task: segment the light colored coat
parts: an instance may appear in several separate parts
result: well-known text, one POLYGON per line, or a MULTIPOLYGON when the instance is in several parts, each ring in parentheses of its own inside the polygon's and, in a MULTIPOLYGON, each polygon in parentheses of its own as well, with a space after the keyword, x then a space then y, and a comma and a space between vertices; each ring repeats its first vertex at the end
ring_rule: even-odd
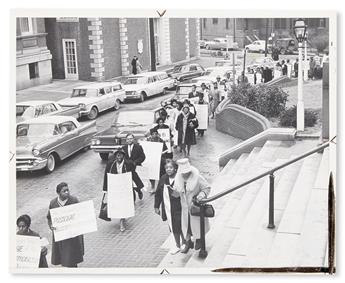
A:
MULTIPOLYGON (((206 180, 199 173, 198 169, 192 166, 192 171, 189 177, 186 181, 183 179, 182 174, 177 171, 174 187, 180 193, 182 213, 182 231, 184 236, 186 236, 188 227, 188 215, 190 218, 190 224, 192 233, 194 239, 200 239, 200 217, 196 216, 191 216, 190 211, 193 197, 199 195, 199 193, 203 192, 202 195, 206 194, 207 197, 211 190, 210 186, 206 180), (184 187, 184 182, 186 182, 186 190, 184 187)), ((209 223, 208 218, 205 218, 205 233, 209 232, 209 223)))

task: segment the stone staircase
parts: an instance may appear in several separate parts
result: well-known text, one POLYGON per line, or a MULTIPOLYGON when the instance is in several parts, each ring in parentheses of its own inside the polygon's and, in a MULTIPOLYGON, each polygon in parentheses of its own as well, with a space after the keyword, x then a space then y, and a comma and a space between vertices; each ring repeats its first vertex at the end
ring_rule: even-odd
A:
MULTIPOLYGON (((269 180, 268 176, 254 182, 217 200, 212 203, 216 211, 216 216, 210 220, 211 229, 206 236, 206 248, 208 255, 206 259, 200 259, 197 251, 191 250, 186 254, 169 255, 168 250, 175 244, 171 235, 161 248, 167 249, 167 254, 158 267, 167 268, 183 267, 196 268, 273 267, 318 267, 327 266, 328 196, 329 160, 329 149, 327 148, 321 153, 317 153, 275 172, 275 190, 274 209, 275 229, 268 229, 269 180)), ((231 159, 212 182, 212 196, 230 187, 249 179, 294 157, 318 146, 318 140, 296 140, 294 141, 268 141, 261 147, 256 147, 249 153, 244 153, 237 159, 231 159)))

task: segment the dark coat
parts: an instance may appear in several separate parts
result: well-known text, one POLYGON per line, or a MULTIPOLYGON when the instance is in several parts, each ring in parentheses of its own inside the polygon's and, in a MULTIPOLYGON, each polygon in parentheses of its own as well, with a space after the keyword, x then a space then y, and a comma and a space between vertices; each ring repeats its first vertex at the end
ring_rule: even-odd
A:
MULTIPOLYGON (((51 263, 54 265, 61 265, 65 267, 75 267, 78 263, 83 262, 84 248, 84 244, 83 235, 68 239, 56 242, 55 243, 54 235, 53 233, 52 248, 52 252, 51 263)), ((56 197, 50 202, 49 209, 57 208, 61 206, 58 203, 58 198, 56 197)), ((71 195, 65 205, 69 205, 79 203, 78 199, 71 195)), ((49 228, 52 224, 50 211, 48 211, 47 217, 49 228)))
POLYGON ((178 132, 178 144, 179 146, 183 144, 190 145, 195 145, 196 143, 195 128, 199 127, 198 126, 198 121, 193 113, 189 113, 187 120, 187 125, 184 143, 182 139, 183 137, 183 113, 180 113, 177 119, 175 128, 178 132), (189 126, 192 121, 193 127, 189 126))
MULTIPOLYGON (((107 173, 117 174, 120 172, 117 172, 116 160, 115 158, 111 158, 107 163, 105 170, 103 184, 103 191, 107 191, 107 185, 108 187, 107 180, 107 173)), ((140 180, 138 175, 136 174, 133 174, 133 172, 135 173, 135 171, 133 163, 129 162, 126 160, 124 160, 124 164, 122 168, 122 173, 132 172, 132 177, 133 181, 136 185, 136 186, 141 188, 141 180, 140 180)))
POLYGON ((146 157, 142 147, 140 144, 134 143, 133 146, 131 154, 131 157, 129 157, 128 152, 128 145, 124 145, 122 148, 125 152, 125 159, 133 162, 134 166, 135 167, 142 164, 144 161, 146 157))
MULTIPOLYGON (((48 266, 46 258, 46 252, 41 251, 41 253, 39 263, 39 268, 48 268, 48 266)), ((39 234, 35 232, 30 229, 29 228, 27 232, 23 232, 21 233, 17 232, 17 235, 21 235, 28 236, 38 237, 41 238, 39 234)))

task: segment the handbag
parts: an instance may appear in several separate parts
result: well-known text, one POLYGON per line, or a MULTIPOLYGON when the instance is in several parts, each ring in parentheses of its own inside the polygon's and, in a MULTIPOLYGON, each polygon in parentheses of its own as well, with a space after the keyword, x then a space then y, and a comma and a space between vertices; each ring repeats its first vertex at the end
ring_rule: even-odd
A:
MULTIPOLYGON (((190 211, 190 213, 192 216, 196 216, 200 217, 200 204, 198 204, 196 199, 194 196, 190 211)), ((215 216, 215 211, 212 205, 210 204, 206 204, 204 205, 205 209, 204 217, 211 218, 215 216)))
POLYGON ((99 218, 106 221, 111 221, 111 218, 108 217, 107 210, 107 203, 104 203, 104 199, 106 194, 104 193, 101 204, 101 206, 99 214, 99 218))

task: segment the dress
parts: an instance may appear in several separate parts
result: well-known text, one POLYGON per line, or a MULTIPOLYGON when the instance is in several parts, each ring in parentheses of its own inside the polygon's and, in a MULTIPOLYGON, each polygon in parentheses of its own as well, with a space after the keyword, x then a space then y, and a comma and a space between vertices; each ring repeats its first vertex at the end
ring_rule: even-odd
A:
POLYGON ((187 116, 186 117, 184 113, 180 113, 177 119, 175 128, 178 132, 178 145, 180 146, 184 144, 187 145, 195 145, 196 143, 195 128, 199 127, 198 126, 198 121, 193 113, 189 112, 187 116), (190 122, 192 122, 193 126, 193 127, 190 126, 190 122))

